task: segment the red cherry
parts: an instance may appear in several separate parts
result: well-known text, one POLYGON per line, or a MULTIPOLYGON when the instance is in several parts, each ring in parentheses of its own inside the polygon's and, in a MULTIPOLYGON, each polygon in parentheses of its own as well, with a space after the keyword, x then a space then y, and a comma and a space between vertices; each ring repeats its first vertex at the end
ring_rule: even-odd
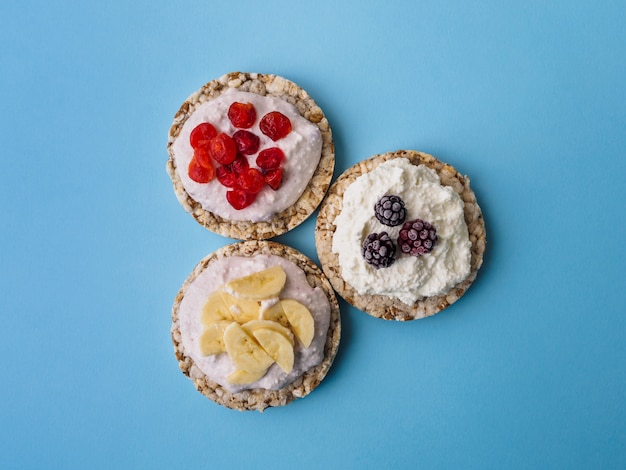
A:
POLYGON ((248 160, 244 155, 238 154, 236 158, 230 165, 232 171, 235 175, 239 175, 245 171, 249 168, 249 164, 248 160))
POLYGON ((248 206, 254 202, 256 195, 248 193, 240 189, 234 189, 226 192, 226 197, 231 206, 237 210, 240 210, 248 206))
POLYGON ((217 132, 213 125, 207 122, 200 124, 194 128, 190 134, 190 141, 191 147, 195 149, 199 147, 207 148, 210 140, 217 135, 217 132))
POLYGON ((278 168, 269 170, 264 173, 264 177, 265 183, 269 185, 274 191, 278 190, 282 182, 283 173, 281 168, 278 168))
POLYGON ((193 158, 197 163, 206 168, 214 168, 208 151, 203 147, 198 147, 194 149, 193 158))
POLYGON ((259 150, 260 140, 258 136, 246 130, 239 130, 233 135, 233 139, 237 146, 239 152, 245 155, 253 155, 259 150))
POLYGON ((215 174, 214 169, 212 166, 209 168, 203 166, 193 157, 188 167, 188 174, 190 178, 194 181, 198 183, 207 183, 213 179, 215 174))
POLYGON ((237 177, 236 186, 239 189, 251 194, 255 194, 259 192, 263 188, 264 182, 264 177, 262 173, 256 168, 249 168, 243 172, 237 177))
POLYGON ((285 157, 284 152, 280 148, 276 147, 265 149, 260 152, 256 159, 256 165, 265 170, 279 168, 281 164, 285 157))
POLYGON ((284 137, 290 133, 292 129, 291 123, 288 117, 278 111, 274 111, 264 115, 259 124, 260 130, 274 141, 276 141, 284 137))
POLYGON ((209 141, 208 151, 213 159, 220 164, 224 165, 232 163, 235 159, 237 154, 237 147, 234 140, 228 135, 223 133, 219 133, 209 141))
POLYGON ((216 171, 216 176, 219 182, 225 186, 231 188, 235 187, 237 177, 249 168, 249 164, 247 158, 239 154, 231 164, 219 166, 216 171))
POLYGON ((217 179, 222 185, 226 187, 233 188, 235 184, 236 177, 232 170, 231 165, 227 165, 225 166, 221 166, 216 169, 216 175, 217 179))
POLYGON ((228 112, 228 116, 232 124, 236 127, 246 129, 251 127, 256 120, 256 110, 253 104, 247 103, 233 102, 229 108, 228 112))

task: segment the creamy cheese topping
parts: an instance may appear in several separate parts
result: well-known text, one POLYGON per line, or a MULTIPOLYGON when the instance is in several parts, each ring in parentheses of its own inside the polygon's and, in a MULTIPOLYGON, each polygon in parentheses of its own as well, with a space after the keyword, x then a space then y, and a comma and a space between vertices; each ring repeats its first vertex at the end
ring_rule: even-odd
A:
POLYGON ((441 185, 439 177, 435 171, 423 165, 415 166, 407 159, 401 158, 386 161, 373 170, 357 178, 344 192, 342 211, 335 221, 336 227, 331 248, 338 256, 343 278, 361 294, 377 294, 396 298, 409 305, 422 297, 443 294, 470 274, 471 246, 464 216, 464 204, 461 198, 452 188, 441 185), (375 216, 374 206, 383 195, 398 195, 404 200, 407 212, 407 221, 418 218, 429 222, 436 228, 438 240, 431 253, 417 257, 405 254, 396 249, 396 260, 390 267, 377 269, 366 263, 361 253, 362 241, 371 233, 387 232, 395 243, 401 226, 391 227, 381 224, 375 216))
POLYGON ((324 348, 330 320, 330 304, 323 290, 311 287, 307 281, 304 271, 290 261, 274 255, 257 255, 253 257, 227 257, 214 262, 197 277, 188 287, 179 308, 179 321, 183 347, 186 355, 192 358, 197 367, 209 378, 231 392, 236 392, 244 389, 261 388, 276 390, 286 386, 309 369, 321 363, 324 357, 324 348), (209 295, 227 282, 265 269, 279 264, 288 276, 280 298, 294 299, 305 305, 310 311, 314 319, 315 331, 313 340, 309 347, 305 349, 297 340, 295 347, 295 358, 293 370, 287 375, 275 362, 268 370, 264 377, 256 382, 246 385, 234 385, 228 382, 227 376, 237 369, 227 353, 209 356, 202 356, 199 346, 199 338, 204 327, 201 321, 202 309, 209 295))
MULTIPOLYGON (((183 186, 189 195, 202 205, 204 209, 224 218, 237 221, 246 220, 254 222, 267 221, 275 214, 294 204, 303 192, 312 176, 321 158, 322 138, 319 128, 299 114, 295 106, 277 97, 260 95, 229 89, 219 97, 201 104, 186 121, 173 145, 175 160, 183 186), (210 122, 218 132, 223 132, 231 136, 237 131, 228 118, 228 109, 233 102, 251 103, 256 107, 257 119, 254 125, 248 130, 260 138, 259 152, 265 148, 278 147, 284 152, 286 158, 282 165, 283 173, 283 181, 277 192, 266 186, 258 195, 254 203, 244 209, 236 210, 226 201, 226 192, 230 190, 214 179, 208 183, 200 184, 189 178, 187 168, 193 156, 193 150, 189 141, 190 132, 198 125, 204 122, 210 122), (279 111, 290 119, 293 130, 285 137, 275 142, 261 132, 259 128, 259 122, 264 115, 272 111, 279 111)), ((247 156, 251 167, 255 167, 257 154, 247 156)))

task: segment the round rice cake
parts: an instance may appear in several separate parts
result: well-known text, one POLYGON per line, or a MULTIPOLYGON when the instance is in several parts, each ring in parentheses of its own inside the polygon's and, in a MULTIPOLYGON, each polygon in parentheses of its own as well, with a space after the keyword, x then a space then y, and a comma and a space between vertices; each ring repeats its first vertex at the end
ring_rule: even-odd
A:
MULTIPOLYGON (((339 346, 341 331, 340 313, 337 299, 331 285, 319 267, 303 254, 292 248, 272 241, 244 241, 225 246, 202 259, 195 267, 180 289, 173 304, 171 333, 175 354, 183 374, 190 378, 198 391, 215 402, 228 408, 239 410, 263 410, 269 407, 282 406, 307 395, 320 384, 328 372, 336 355, 339 346), (190 308, 196 317, 192 322, 201 323, 198 302, 192 299, 208 282, 212 289, 217 289, 215 278, 210 277, 218 270, 219 281, 230 281, 241 268, 231 264, 226 264, 228 269, 224 270, 224 263, 231 263, 237 259, 252 263, 258 258, 274 260, 272 262, 284 265, 293 264, 298 274, 286 279, 285 293, 300 295, 303 303, 314 302, 313 298, 321 296, 329 302, 323 319, 318 312, 312 311, 315 321, 315 337, 306 349, 294 336, 295 362, 293 373, 287 377, 278 368, 278 364, 272 364, 268 370, 268 376, 274 368, 274 375, 278 374, 279 380, 290 381, 277 389, 262 388, 257 381, 250 385, 234 386, 218 383, 213 370, 206 373, 205 359, 193 343, 198 337, 190 337, 193 327, 187 326, 190 308), (295 370, 300 356, 304 357, 308 349, 322 361, 316 364, 306 363, 301 368, 311 367, 306 370, 295 370), (203 281, 196 281, 208 275, 203 281), (212 375, 216 380, 212 380, 208 375, 212 375)), ((228 364, 236 369, 227 353, 213 355, 216 364, 228 364)), ((207 297, 211 293, 203 291, 207 297)))
POLYGON ((470 187, 470 179, 466 176, 462 176, 453 166, 441 162, 431 155, 410 150, 392 152, 376 155, 353 166, 344 172, 331 187, 317 217, 315 238, 317 252, 324 272, 338 294, 355 307, 375 317, 390 320, 404 321, 422 318, 436 314, 458 300, 466 291, 475 279, 478 271, 482 264, 486 243, 484 222, 481 210, 470 187), (361 294, 343 278, 338 253, 333 252, 332 244, 337 227, 335 223, 337 217, 341 214, 344 194, 347 188, 361 176, 372 171, 384 162, 400 158, 408 159, 413 166, 423 165, 435 171, 439 177, 441 185, 451 187, 460 197, 463 204, 463 214, 468 231, 470 245, 469 252, 469 274, 462 280, 441 294, 420 297, 411 304, 407 304, 395 297, 367 293, 361 294))
MULTIPOLYGON (((166 168, 172 181, 175 193, 183 208, 193 216, 196 221, 211 231, 230 238, 242 240, 266 239, 285 233, 298 225, 311 215, 321 202, 331 182, 335 163, 333 138, 329 124, 322 110, 305 90, 289 80, 276 75, 234 72, 209 82, 187 99, 176 114, 169 132, 167 146, 169 157, 166 168), (316 166, 312 163, 307 171, 302 172, 298 166, 284 172, 281 186, 275 193, 290 185, 289 190, 297 199, 289 205, 260 219, 255 216, 246 217, 247 207, 234 215, 228 206, 226 211, 211 206, 215 200, 227 205, 226 192, 230 188, 222 187, 216 178, 208 182, 214 186, 212 192, 220 197, 206 196, 187 175, 189 160, 188 151, 194 152, 189 142, 191 122, 195 120, 194 113, 205 104, 234 92, 241 92, 279 99, 280 105, 289 104, 289 110, 298 119, 301 115, 304 127, 308 127, 307 122, 315 126, 315 146, 321 141, 321 155, 316 166), (300 174, 311 175, 309 179, 295 183, 300 174), (183 146, 189 147, 183 152, 183 146)), ((269 187, 264 187, 253 204, 260 208, 269 206, 268 201, 277 198, 269 187)), ((273 146, 281 146, 281 140, 274 142, 258 130, 260 115, 252 128, 262 140, 273 146)), ((284 166, 292 165, 287 154, 284 166)), ((218 132, 229 132, 225 129, 217 129, 218 132)), ((285 196, 289 202, 294 198, 285 196)), ((251 162, 254 155, 248 155, 251 162)))

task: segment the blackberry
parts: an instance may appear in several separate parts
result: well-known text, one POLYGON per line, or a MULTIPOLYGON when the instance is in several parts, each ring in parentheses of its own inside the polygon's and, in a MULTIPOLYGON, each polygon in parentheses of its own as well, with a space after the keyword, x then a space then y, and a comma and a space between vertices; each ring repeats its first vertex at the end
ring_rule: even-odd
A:
POLYGON ((405 221, 406 215, 405 203, 399 196, 393 195, 384 195, 375 205, 375 217, 383 224, 389 226, 396 226, 401 224, 405 221))
POLYGON ((380 234, 376 233, 372 233, 367 236, 362 245, 362 255, 366 262, 377 269, 391 266, 395 260, 396 245, 395 245, 387 233, 383 231, 380 234))
POLYGON ((420 219, 415 219, 404 223, 398 235, 398 242, 401 252, 415 256, 426 254, 431 252, 437 241, 436 228, 429 223, 420 219))

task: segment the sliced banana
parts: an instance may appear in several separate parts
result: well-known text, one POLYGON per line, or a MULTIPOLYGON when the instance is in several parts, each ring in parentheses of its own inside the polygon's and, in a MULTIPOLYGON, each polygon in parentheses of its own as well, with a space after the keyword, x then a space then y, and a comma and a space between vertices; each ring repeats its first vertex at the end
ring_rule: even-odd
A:
POLYGON ((250 372, 240 369, 236 370, 227 376, 227 380, 232 384, 237 385, 246 385, 255 382, 264 376, 268 369, 257 372, 250 372))
POLYGON ((203 308, 201 318, 202 324, 209 325, 217 321, 226 320, 233 320, 233 317, 228 306, 224 301, 220 289, 212 293, 208 298, 203 308))
POLYGON ((233 293, 238 297, 251 300, 262 300, 278 296, 283 288, 286 281, 286 274, 281 266, 277 265, 264 270, 231 281, 226 284, 226 290, 233 293))
POLYGON ((241 324, 252 320, 259 319, 259 314, 260 306, 257 301, 234 297, 235 296, 223 291, 220 291, 224 304, 228 307, 229 311, 233 318, 235 320, 241 324))
POLYGON ((289 328, 290 324, 284 312, 281 302, 277 302, 272 305, 266 308, 261 310, 261 319, 268 320, 280 323, 283 326, 289 328))
POLYGON ((224 340, 225 348, 231 359, 237 368, 252 373, 259 373, 269 367, 274 361, 256 341, 236 322, 232 322, 224 331, 224 340))
POLYGON ((254 336, 254 332, 260 329, 269 329, 283 335, 290 343, 292 346, 294 343, 294 338, 293 334, 290 329, 274 321, 266 320, 252 320, 242 325, 242 328, 250 335, 254 336))
POLYGON ((224 341, 224 331, 232 322, 229 320, 219 320, 205 327, 199 338, 199 345, 202 356, 207 356, 226 352, 224 341))
POLYGON ((274 329, 266 328, 259 328, 253 331, 253 335, 260 345, 285 373, 289 373, 293 369, 294 361, 294 352, 293 343, 288 340, 283 334, 274 329))
POLYGON ((314 334, 314 319, 308 308, 301 303, 293 299, 282 299, 280 303, 289 322, 296 335, 305 348, 309 347, 312 341, 314 334))
POLYGON ((286 274, 281 266, 277 265, 267 269, 230 281, 209 296, 202 310, 201 320, 205 327, 199 339, 200 352, 205 356, 227 352, 237 369, 226 378, 231 384, 244 385, 255 382, 264 376, 271 365, 275 362, 286 374, 292 371, 295 357, 294 344, 294 334, 305 348, 309 347, 314 336, 314 319, 307 307, 294 299, 277 300, 286 283, 286 274))

